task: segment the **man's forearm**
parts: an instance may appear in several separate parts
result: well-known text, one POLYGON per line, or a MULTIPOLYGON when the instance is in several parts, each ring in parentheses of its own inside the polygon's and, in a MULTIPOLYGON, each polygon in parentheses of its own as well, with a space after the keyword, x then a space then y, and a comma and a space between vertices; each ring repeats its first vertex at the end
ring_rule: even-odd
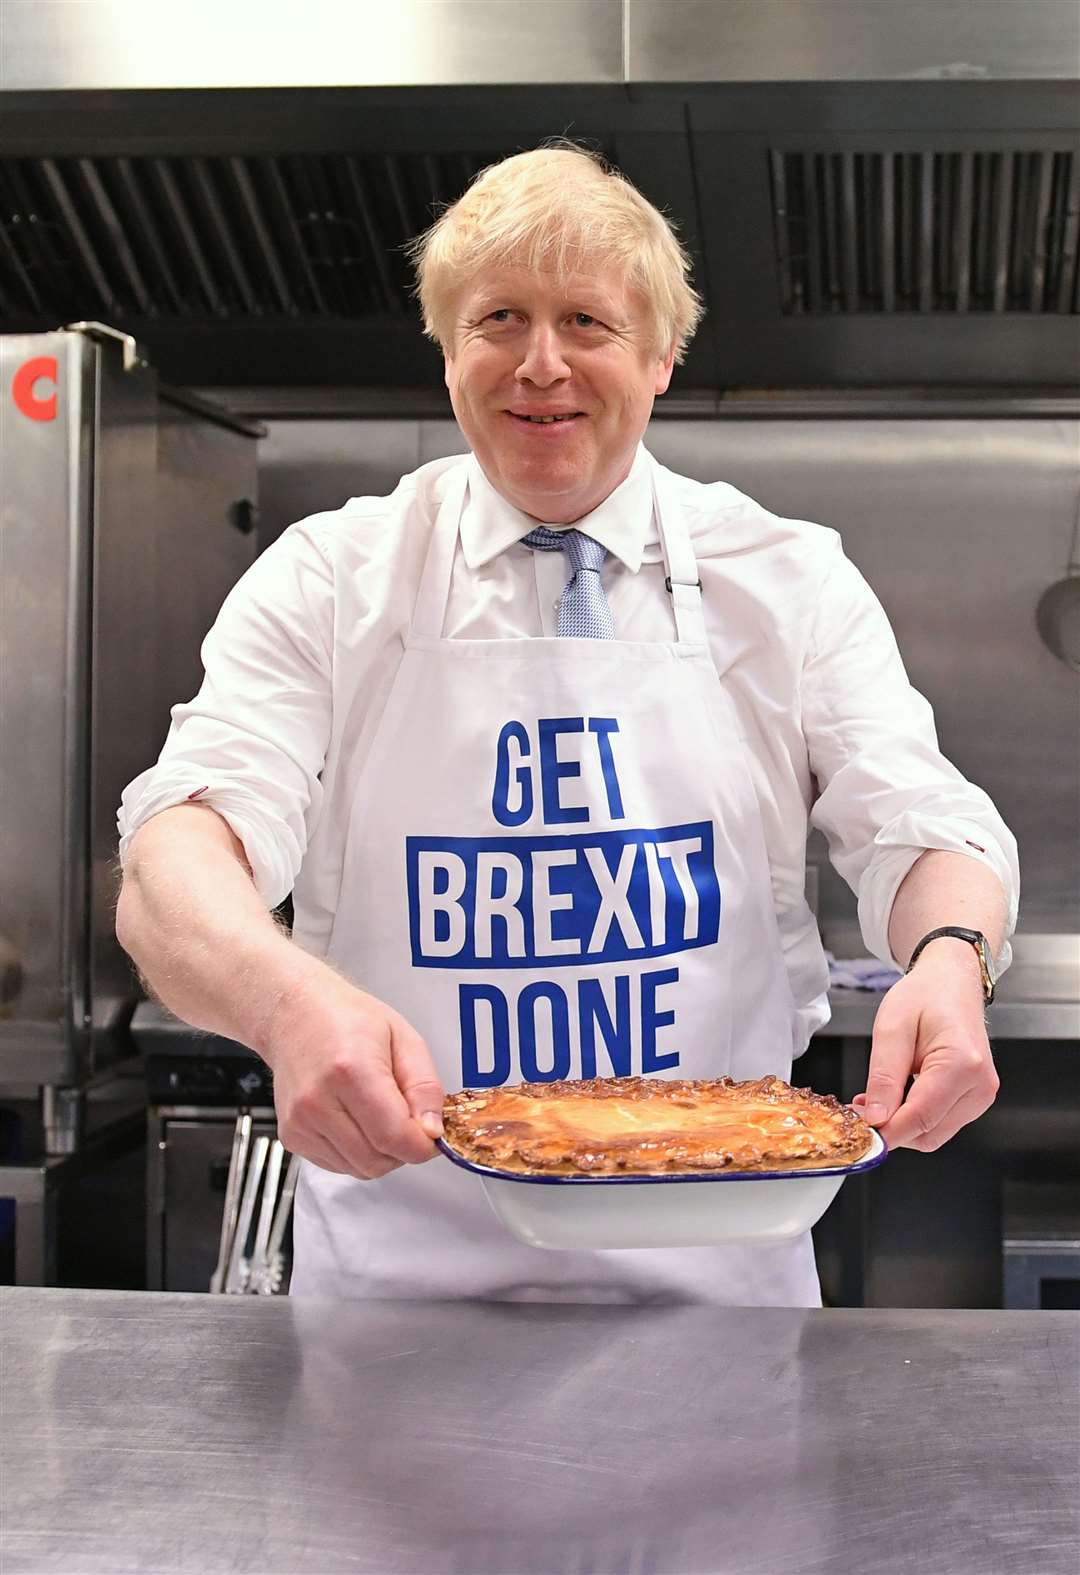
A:
POLYGON ((912 866, 895 896, 889 923, 889 942, 894 957, 901 966, 906 966, 918 941, 931 930, 951 924, 984 932, 995 957, 1000 953, 1004 938, 1007 899, 995 873, 967 855, 939 850, 928 850, 912 866))
POLYGON ((271 1019, 279 1003, 325 966, 293 944, 267 911, 256 890, 237 838, 213 810, 192 805, 165 811, 142 827, 133 841, 117 911, 117 933, 121 944, 133 959, 147 985, 169 1010, 194 1026, 232 1038, 262 1051, 271 1019))

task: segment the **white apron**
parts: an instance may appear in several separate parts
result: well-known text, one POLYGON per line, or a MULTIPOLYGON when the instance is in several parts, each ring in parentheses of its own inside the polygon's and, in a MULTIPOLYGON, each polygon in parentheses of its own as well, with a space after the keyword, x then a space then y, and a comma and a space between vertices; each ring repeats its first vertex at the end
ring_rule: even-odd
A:
MULTIPOLYGON (((435 524, 406 647, 356 789, 328 958, 341 971, 406 1017, 425 1039, 446 1089, 620 1073, 682 1078, 790 1076, 795 1008, 782 956, 760 816, 732 705, 708 651, 695 558, 669 475, 653 462, 654 501, 678 636, 674 643, 567 638, 445 640, 442 630, 472 458, 453 471, 435 524)), ((563 1252, 530 1247, 514 1238, 493 1214, 477 1178, 441 1157, 367 1183, 304 1165, 296 1200, 294 1294, 342 1297, 479 1297, 504 1300, 821 1305, 810 1237, 782 1245, 563 1252)))

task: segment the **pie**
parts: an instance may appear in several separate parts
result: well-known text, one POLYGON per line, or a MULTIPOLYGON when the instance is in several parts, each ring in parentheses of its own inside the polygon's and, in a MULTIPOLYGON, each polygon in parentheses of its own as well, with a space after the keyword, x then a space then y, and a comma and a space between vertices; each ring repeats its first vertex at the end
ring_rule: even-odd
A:
POLYGON ((853 1164, 872 1146, 873 1130, 855 1110, 831 1096, 793 1088, 777 1077, 740 1082, 727 1078, 691 1081, 628 1077, 523 1084, 483 1090, 467 1089, 446 1098, 443 1110, 447 1146, 472 1163, 525 1174, 644 1175, 723 1171, 801 1170, 853 1164))

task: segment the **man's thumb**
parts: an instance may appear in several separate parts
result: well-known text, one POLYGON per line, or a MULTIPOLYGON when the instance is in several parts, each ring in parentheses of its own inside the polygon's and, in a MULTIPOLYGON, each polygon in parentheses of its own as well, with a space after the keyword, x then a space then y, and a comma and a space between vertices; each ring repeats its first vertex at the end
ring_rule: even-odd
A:
POLYGON ((393 1024, 392 1045, 393 1073, 411 1114, 428 1138, 434 1140, 443 1135, 442 1112, 444 1093, 429 1052, 422 1038, 403 1020, 399 1019, 393 1024))

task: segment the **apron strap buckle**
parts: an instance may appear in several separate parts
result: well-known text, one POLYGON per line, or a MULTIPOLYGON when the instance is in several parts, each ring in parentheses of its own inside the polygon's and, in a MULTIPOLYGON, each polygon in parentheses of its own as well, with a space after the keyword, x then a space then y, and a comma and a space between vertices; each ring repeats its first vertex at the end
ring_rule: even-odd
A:
MULTIPOLYGON (((700 590, 702 587, 702 583, 699 579, 693 582, 676 581, 675 583, 700 590)), ((665 577, 665 588, 669 594, 673 594, 673 583, 671 575, 665 577)))

